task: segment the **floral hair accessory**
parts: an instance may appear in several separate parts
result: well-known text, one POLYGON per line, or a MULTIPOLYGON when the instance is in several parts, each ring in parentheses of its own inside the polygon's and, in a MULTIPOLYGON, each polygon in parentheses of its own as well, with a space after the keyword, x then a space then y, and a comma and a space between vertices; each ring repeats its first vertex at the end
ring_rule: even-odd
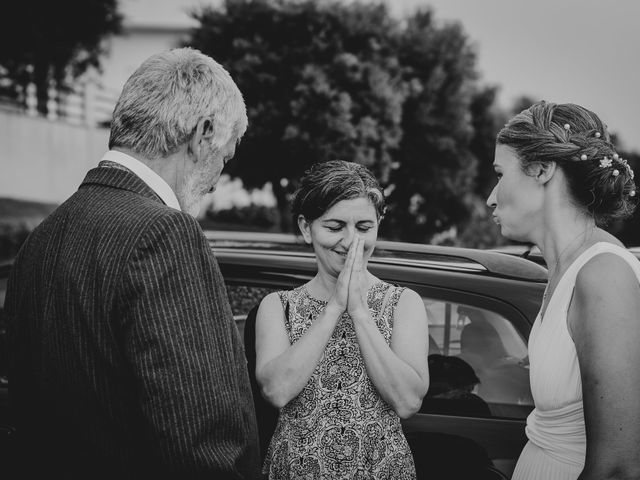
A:
MULTIPOLYGON (((629 165, 628 161, 622 158, 616 153, 612 156, 615 161, 625 168, 632 182, 631 188, 627 194, 631 197, 636 197, 636 187, 633 182, 634 176, 634 172, 630 165, 629 165)), ((612 173, 615 178, 620 173, 618 169, 614 169, 612 173)))
MULTIPOLYGON (((634 177, 634 173, 633 170, 627 161, 618 155, 620 154, 614 153, 611 158, 605 156, 601 159, 599 164, 600 168, 607 168, 612 167, 614 161, 619 164, 625 168, 629 176, 633 181, 634 177)), ((620 170, 616 167, 612 172, 612 176, 616 177, 620 174, 620 170)))
POLYGON ((604 158, 600 160, 600 167, 602 168, 606 168, 611 167, 613 160, 605 156, 604 158))
POLYGON ((631 179, 634 179, 634 172, 630 165, 628 164, 627 160, 620 158, 619 161, 626 169, 631 179))

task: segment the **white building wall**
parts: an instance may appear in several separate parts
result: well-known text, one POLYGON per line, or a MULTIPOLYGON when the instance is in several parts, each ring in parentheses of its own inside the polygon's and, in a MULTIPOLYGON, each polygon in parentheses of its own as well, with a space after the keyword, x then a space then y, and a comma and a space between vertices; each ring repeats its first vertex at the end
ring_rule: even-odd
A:
MULTIPOLYGON (((0 110, 0 197, 60 204, 75 191, 89 169, 96 165, 107 149, 109 133, 107 128, 92 127, 88 118, 89 125, 68 123, 73 119, 59 119, 52 121, 42 117, 0 110)), ((80 110, 91 108, 91 120, 108 120, 122 88, 126 80, 140 64, 144 60, 154 53, 177 46, 185 36, 187 31, 185 27, 158 27, 146 26, 129 26, 124 33, 109 40, 109 52, 102 62, 103 69, 98 81, 101 88, 93 88, 89 97, 93 105, 81 105, 80 110), (99 103, 96 95, 101 95, 99 103)))
POLYGON ((102 59, 102 73, 100 77, 100 82, 107 90, 119 93, 128 78, 142 62, 153 54, 179 46, 183 40, 187 38, 187 28, 136 26, 125 27, 123 34, 108 39, 108 53, 102 59))
POLYGON ((109 131, 104 128, 78 126, 20 114, 0 111, 0 197, 56 203, 60 203, 76 191, 87 171, 95 166, 107 150, 109 131))
POLYGON ((79 118, 49 120, 35 116, 29 116, 16 112, 0 110, 0 197, 55 203, 61 203, 76 190, 88 170, 96 165, 107 149, 109 129, 91 126, 91 122, 108 120, 125 81, 142 62, 152 54, 178 46, 188 37, 189 28, 195 26, 195 21, 186 14, 187 9, 203 3, 199 0, 123 0, 122 5, 125 21, 123 33, 107 40, 108 52, 101 60, 102 68, 100 73, 95 72, 79 82, 89 80, 90 95, 82 101, 91 101, 91 105, 83 104, 78 107, 81 112, 79 118), (73 121, 87 121, 89 125, 69 124, 73 121), (86 112, 84 120, 82 111, 88 107, 91 111, 86 112), (90 84, 97 80, 97 85, 90 84))

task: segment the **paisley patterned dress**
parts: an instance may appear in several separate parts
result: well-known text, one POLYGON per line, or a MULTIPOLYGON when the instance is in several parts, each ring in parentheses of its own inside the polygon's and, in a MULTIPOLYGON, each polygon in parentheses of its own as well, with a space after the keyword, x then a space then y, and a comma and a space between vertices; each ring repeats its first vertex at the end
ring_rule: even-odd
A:
MULTIPOLYGON (((355 333, 351 317, 345 312, 339 320, 320 360, 307 384, 298 396, 281 409, 277 425, 267 453, 263 471, 271 479, 331 479, 412 480, 416 478, 414 463, 410 449, 403 434, 399 418, 392 408, 381 398, 367 374, 355 333)), ((314 299, 303 285, 293 290, 277 292, 288 315, 286 327, 291 343, 299 339, 326 306, 326 302, 314 299)), ((367 298, 371 315, 389 345, 391 339, 393 314, 403 289, 379 281, 368 290, 367 298), (388 288, 394 288, 387 301, 384 311, 380 312, 388 288)))

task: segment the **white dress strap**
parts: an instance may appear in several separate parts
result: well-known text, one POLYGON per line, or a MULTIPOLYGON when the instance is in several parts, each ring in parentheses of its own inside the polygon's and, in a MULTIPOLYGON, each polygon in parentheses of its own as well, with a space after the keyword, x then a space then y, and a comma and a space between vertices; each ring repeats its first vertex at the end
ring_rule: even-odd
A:
POLYGON ((640 261, 630 252, 625 248, 609 242, 598 242, 588 248, 578 256, 571 265, 561 280, 557 290, 561 290, 561 292, 554 292, 554 296, 558 298, 561 304, 556 306, 566 315, 568 310, 575 286, 576 278, 583 266, 596 256, 605 253, 611 253, 623 259, 631 267, 640 283, 640 261))
POLYGON ((620 257, 629 265, 636 274, 636 276, 640 277, 640 261, 627 249, 618 245, 608 242, 598 242, 586 250, 576 261, 578 271, 583 266, 596 255, 604 253, 611 253, 620 257))

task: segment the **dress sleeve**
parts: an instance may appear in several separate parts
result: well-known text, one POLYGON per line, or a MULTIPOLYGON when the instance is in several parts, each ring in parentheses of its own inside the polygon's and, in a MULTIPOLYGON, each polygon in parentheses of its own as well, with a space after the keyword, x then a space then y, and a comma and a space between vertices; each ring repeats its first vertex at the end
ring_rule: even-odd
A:
POLYGON ((384 310, 381 315, 383 318, 387 319, 388 324, 390 329, 392 329, 394 325, 394 318, 395 310, 402 294, 406 288, 393 284, 388 288, 392 289, 386 304, 382 307, 384 310))

